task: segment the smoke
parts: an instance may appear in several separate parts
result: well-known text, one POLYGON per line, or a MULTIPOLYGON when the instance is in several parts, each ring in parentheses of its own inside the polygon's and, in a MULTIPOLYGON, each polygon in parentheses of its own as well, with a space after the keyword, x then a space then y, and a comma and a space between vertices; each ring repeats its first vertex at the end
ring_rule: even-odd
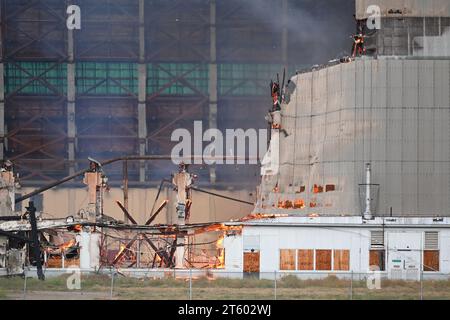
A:
POLYGON ((450 27, 447 27, 444 31, 441 36, 435 36, 417 37, 414 39, 413 54, 415 56, 442 57, 450 57, 450 27), (418 48, 415 47, 417 44, 418 48))
POLYGON ((267 27, 271 33, 280 34, 284 24, 288 31, 289 56, 288 58, 291 63, 298 65, 307 65, 323 63, 350 52, 351 44, 350 36, 355 32, 355 22, 353 16, 355 9, 355 5, 354 0, 304 0, 300 1, 292 0, 288 0, 288 13, 286 21, 283 21, 282 9, 282 1, 252 0, 246 0, 245 3, 253 19, 260 19, 261 23, 267 27))

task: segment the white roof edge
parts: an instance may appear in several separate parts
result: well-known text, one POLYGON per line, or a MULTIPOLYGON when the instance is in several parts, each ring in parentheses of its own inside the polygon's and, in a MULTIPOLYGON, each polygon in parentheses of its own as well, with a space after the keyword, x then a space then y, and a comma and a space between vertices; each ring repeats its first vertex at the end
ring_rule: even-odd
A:
POLYGON ((373 220, 363 220, 361 216, 345 217, 340 216, 332 217, 308 217, 304 216, 300 217, 290 217, 282 217, 250 220, 242 222, 226 222, 225 225, 230 226, 260 226, 299 227, 344 227, 367 228, 375 228, 379 227, 392 228, 450 228, 450 217, 378 217, 373 220))

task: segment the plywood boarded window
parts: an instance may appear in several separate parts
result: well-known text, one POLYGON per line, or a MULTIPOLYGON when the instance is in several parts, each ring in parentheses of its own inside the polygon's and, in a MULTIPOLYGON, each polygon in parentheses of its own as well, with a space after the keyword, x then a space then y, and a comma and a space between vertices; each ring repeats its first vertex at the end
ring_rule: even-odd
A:
POLYGON ((336 190, 336 188, 334 184, 328 184, 330 185, 326 185, 326 192, 331 192, 336 190))
POLYGON ((423 265, 423 271, 439 272, 439 251, 435 250, 425 250, 423 260, 424 260, 423 265))
POLYGON ((298 249, 298 263, 297 270, 314 270, 314 250, 304 250, 300 249, 299 251, 298 249))
POLYGON ((247 273, 255 273, 259 272, 260 266, 260 253, 258 252, 244 252, 244 266, 243 271, 247 273))
POLYGON ((332 250, 316 250, 316 270, 321 271, 332 270, 332 250))
POLYGON ((334 270, 341 271, 346 271, 350 270, 350 251, 348 250, 334 250, 334 263, 333 261, 334 266, 334 270))
POLYGON ((294 249, 281 249, 280 252, 280 270, 295 270, 296 260, 296 250, 294 249))
POLYGON ((369 266, 372 271, 385 271, 385 250, 370 250, 369 255, 369 266), (378 270, 375 269, 377 268, 378 270))

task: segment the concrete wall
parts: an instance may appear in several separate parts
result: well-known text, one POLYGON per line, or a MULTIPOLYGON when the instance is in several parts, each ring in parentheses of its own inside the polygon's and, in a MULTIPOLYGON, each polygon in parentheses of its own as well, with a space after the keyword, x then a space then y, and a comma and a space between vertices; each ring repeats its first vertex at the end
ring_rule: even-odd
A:
MULTIPOLYGON (((253 207, 251 206, 215 197, 203 193, 193 192, 193 203, 190 222, 193 223, 223 221, 240 218, 247 215, 252 211, 253 207)), ((87 189, 81 188, 61 188, 47 191, 43 193, 43 209, 45 218, 60 218, 77 214, 78 211, 87 207, 87 189)), ((129 211, 139 224, 144 224, 150 216, 150 212, 158 189, 137 189, 131 188, 129 191, 129 211)), ((157 203, 156 208, 165 198, 171 201, 167 207, 157 218, 154 223, 156 224, 175 223, 175 208, 176 194, 171 188, 163 190, 157 203)), ((123 214, 119 207, 115 203, 116 199, 123 203, 123 191, 119 188, 113 188, 105 194, 104 207, 104 213, 114 218, 123 220, 123 214)), ((252 191, 238 190, 240 191, 209 190, 217 193, 252 202, 254 197, 249 195, 252 191)), ((34 190, 28 188, 23 188, 17 191, 24 194, 34 190)), ((28 201, 25 201, 22 206, 24 211, 28 201)))
MULTIPOLYGON (((393 16, 388 12, 391 10, 396 11, 401 10, 402 14, 399 16, 415 17, 450 17, 450 2, 446 0, 377 0, 356 0, 356 12, 358 20, 368 18, 367 9, 370 5, 378 5, 381 9, 381 13, 383 17, 393 16)), ((394 16, 398 16, 398 14, 394 15, 394 16)))

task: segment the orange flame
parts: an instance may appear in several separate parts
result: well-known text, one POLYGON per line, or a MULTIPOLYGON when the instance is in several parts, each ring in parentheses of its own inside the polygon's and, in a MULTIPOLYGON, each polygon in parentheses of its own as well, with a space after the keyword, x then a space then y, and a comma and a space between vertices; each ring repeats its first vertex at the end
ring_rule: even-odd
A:
POLYGON ((126 248, 126 245, 122 244, 120 244, 120 248, 117 254, 114 259, 115 260, 119 257, 126 248))
POLYGON ((224 237, 225 237, 225 233, 223 233, 219 238, 216 243, 216 247, 218 255, 217 256, 218 262, 215 267, 218 269, 223 269, 225 266, 225 251, 223 247, 224 237))
POLYGON ((59 248, 62 252, 67 250, 68 249, 72 247, 76 244, 76 240, 73 239, 59 246, 59 248))

